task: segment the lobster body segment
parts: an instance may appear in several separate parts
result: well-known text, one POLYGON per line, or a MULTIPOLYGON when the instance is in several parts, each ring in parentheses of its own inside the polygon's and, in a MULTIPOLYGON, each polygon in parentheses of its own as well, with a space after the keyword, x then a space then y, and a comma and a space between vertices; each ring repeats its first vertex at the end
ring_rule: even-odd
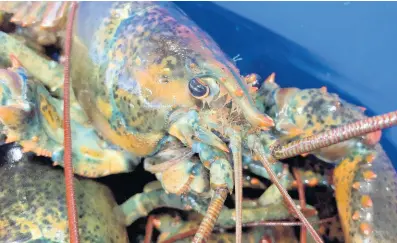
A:
MULTIPOLYGON (((127 226, 157 207, 172 207, 185 210, 192 209, 206 216, 194 241, 207 240, 216 222, 222 227, 237 225, 236 221, 280 220, 291 216, 289 209, 281 201, 287 199, 294 210, 298 212, 291 198, 287 197, 278 186, 290 189, 296 186, 285 166, 272 156, 272 150, 278 143, 291 141, 321 132, 363 118, 363 111, 326 92, 326 88, 316 89, 280 88, 274 81, 274 76, 270 76, 256 94, 256 76, 241 77, 233 62, 223 53, 216 43, 180 10, 170 2, 82 2, 79 7, 72 36, 71 75, 73 88, 71 114, 73 140, 73 173, 88 177, 97 177, 131 171, 143 156, 145 170, 155 174, 162 186, 135 196, 113 210, 127 226), (240 205, 242 214, 237 216, 234 210, 222 208, 223 202, 242 178, 233 172, 244 162, 245 168, 257 175, 278 182, 269 187, 256 203, 240 205), (268 166, 274 171, 266 169, 266 159, 275 163, 268 166), (281 180, 271 179, 279 175, 281 180)), ((63 150, 62 83, 63 76, 61 64, 49 61, 9 35, 0 31, 0 40, 5 43, 0 52, 1 64, 12 64, 11 68, 0 70, 0 118, 9 142, 17 141, 28 151, 47 156, 62 165, 63 150)), ((380 131, 310 152, 322 160, 336 165, 334 181, 339 210, 347 242, 383 239, 387 242, 394 237, 393 232, 387 230, 386 220, 397 221, 397 215, 380 210, 379 205, 389 199, 389 209, 395 209, 396 174, 378 175, 391 164, 380 155, 381 147, 374 147, 380 140, 380 131), (387 188, 386 193, 380 192, 383 186, 387 188)), ((62 33, 68 3, 42 3, 20 7, 19 3, 0 5, 0 9, 12 9, 14 21, 34 26, 46 26, 57 33, 62 33), (37 19, 24 20, 20 17, 29 10, 29 6, 37 13, 37 19)), ((327 184, 326 177, 308 174, 306 185, 327 184)), ((243 193, 236 190, 236 201, 240 202, 243 193)))

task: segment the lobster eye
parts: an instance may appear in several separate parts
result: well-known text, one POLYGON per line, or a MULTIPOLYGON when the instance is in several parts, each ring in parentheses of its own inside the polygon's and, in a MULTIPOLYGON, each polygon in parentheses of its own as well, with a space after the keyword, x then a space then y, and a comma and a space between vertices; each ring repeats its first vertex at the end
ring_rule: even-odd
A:
POLYGON ((203 84, 203 82, 199 79, 201 78, 194 78, 189 81, 189 90, 192 96, 193 96, 196 98, 201 99, 207 97, 209 93, 209 89, 207 85, 203 84))

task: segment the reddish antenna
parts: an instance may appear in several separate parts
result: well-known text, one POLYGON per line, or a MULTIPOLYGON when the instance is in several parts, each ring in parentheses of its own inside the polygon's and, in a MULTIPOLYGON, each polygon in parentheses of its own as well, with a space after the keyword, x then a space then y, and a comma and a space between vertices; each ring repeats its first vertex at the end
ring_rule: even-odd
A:
POLYGON ((64 171, 65 177, 66 195, 66 199, 67 207, 70 238, 70 243, 79 243, 78 221, 77 216, 77 209, 75 199, 75 195, 73 183, 73 173, 71 149, 72 147, 71 131, 70 122, 70 57, 72 41, 72 34, 74 18, 77 8, 77 3, 72 1, 71 8, 67 21, 65 44, 64 51, 65 49, 64 64, 64 99, 63 114, 64 118, 63 122, 64 132, 64 171))

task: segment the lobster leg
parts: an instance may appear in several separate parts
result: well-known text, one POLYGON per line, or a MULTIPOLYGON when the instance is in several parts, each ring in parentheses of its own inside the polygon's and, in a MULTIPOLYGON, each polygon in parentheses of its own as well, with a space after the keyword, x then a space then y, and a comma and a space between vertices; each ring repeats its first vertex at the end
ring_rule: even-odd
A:
MULTIPOLYGON (((198 159, 188 152, 189 148, 180 147, 180 142, 171 136, 168 141, 164 145, 164 150, 151 157, 145 159, 144 166, 146 170, 155 173, 160 182, 150 184, 144 189, 144 193, 135 195, 119 207, 116 211, 120 215, 125 218, 124 222, 128 225, 135 221, 137 218, 145 216, 152 210, 161 207, 170 207, 182 209, 191 208, 205 216, 209 200, 208 201, 209 182, 202 179, 207 178, 203 165, 198 159), (172 192, 166 192, 163 188, 166 188, 172 192), (180 201, 182 196, 185 201, 180 201), (179 198, 177 194, 182 195, 179 198)), ((288 208, 283 205, 269 202, 269 204, 251 213, 244 209, 242 218, 243 222, 250 222, 255 220, 266 220, 286 219, 290 214, 288 208), (259 219, 254 218, 259 216, 259 219)), ((224 225, 235 225, 235 213, 234 209, 221 210, 219 222, 224 225)), ((207 146, 202 144, 202 159, 212 154, 210 150, 206 150, 207 146)), ((281 200, 281 194, 278 194, 281 200)))
MULTIPOLYGON (((57 164, 63 165, 63 146, 62 101, 52 97, 44 87, 39 83, 34 81, 16 59, 13 59, 14 65, 12 68, 0 70, 1 88, 0 119, 4 128, 3 132, 7 135, 6 143, 13 142, 17 142, 23 147, 25 152, 33 152, 38 155, 49 157, 57 164)), ((74 106, 72 112, 73 133, 76 138, 75 145, 73 151, 73 167, 76 174, 88 177, 98 177, 116 173, 132 171, 140 159, 133 157, 129 154, 120 150, 110 148, 96 133, 94 129, 90 127, 84 115, 78 107, 74 106)))
POLYGON ((115 208, 114 211, 118 218, 128 226, 129 225, 139 218, 147 216, 149 212, 155 209, 165 207, 169 207, 184 210, 187 208, 184 202, 181 197, 175 194, 168 193, 162 189, 157 189, 150 191, 136 194, 129 199, 121 205, 115 208))
MULTIPOLYGON (((129 225, 136 221, 138 218, 147 216, 149 212, 155 209, 166 207, 174 208, 184 210, 191 209, 205 216, 209 200, 198 196, 198 195, 190 193, 180 196, 170 193, 165 192, 163 189, 154 189, 154 190, 141 193, 135 195, 119 206, 115 208, 115 212, 122 221, 127 225, 129 225)), ((244 223, 273 220, 281 220, 289 218, 291 215, 289 209, 283 204, 271 204, 264 206, 259 206, 255 207, 243 208, 242 221, 244 223)), ((220 213, 217 223, 220 227, 235 227, 235 210, 224 207, 220 213)), ((309 210, 314 208, 308 206, 309 210)))
MULTIPOLYGON (((197 223, 199 223, 196 216, 193 220, 183 221, 180 217, 176 216, 171 216, 166 214, 162 214, 154 217, 154 227, 161 232, 157 242, 162 243, 169 242, 179 236, 185 235, 186 237, 173 242, 183 243, 192 242, 192 233, 194 234, 197 229, 197 223)), ((262 238, 267 237, 265 238, 271 242, 279 242, 280 238, 278 237, 277 230, 281 230, 274 228, 257 227, 251 229, 247 232, 242 235, 243 242, 260 242, 262 238)), ((213 233, 207 242, 211 243, 220 242, 234 242, 235 235, 231 233, 213 233)), ((292 228, 287 228, 284 233, 281 239, 291 240, 287 242, 291 242, 297 243, 294 233, 292 228)))
MULTIPOLYGON (((115 212, 127 226, 129 225, 139 218, 147 216, 149 212, 157 208, 168 207, 186 210, 192 209, 197 212, 203 215, 206 215, 206 210, 209 202, 209 198, 199 194, 190 192, 187 192, 181 195, 166 192, 162 187, 161 182, 156 181, 156 182, 148 184, 144 189, 143 193, 136 194, 121 205, 115 208, 115 212)), ((282 203, 277 203, 275 199, 274 203, 268 203, 262 207, 257 200, 255 204, 250 203, 248 207, 244 207, 242 211, 242 222, 245 223, 270 220, 279 220, 286 219, 291 216, 289 208, 282 203)), ((221 211, 216 224, 222 227, 231 227, 235 226, 236 220, 236 214, 234 209, 229 209, 224 207, 221 211)), ((280 193, 274 195, 280 199, 282 198, 280 193)), ((164 179, 164 177, 160 175, 157 177, 164 179)), ((314 209, 309 206, 308 209, 314 209)), ((151 162, 152 166, 155 163, 151 162)))

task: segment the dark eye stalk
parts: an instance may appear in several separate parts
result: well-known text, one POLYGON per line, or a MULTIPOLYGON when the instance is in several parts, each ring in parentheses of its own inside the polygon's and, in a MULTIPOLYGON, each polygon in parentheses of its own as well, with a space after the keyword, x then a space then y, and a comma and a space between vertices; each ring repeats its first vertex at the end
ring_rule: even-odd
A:
POLYGON ((209 92, 209 87, 202 82, 201 79, 196 77, 196 78, 191 79, 189 82, 189 90, 192 96, 199 99, 202 99, 208 96, 209 92))

